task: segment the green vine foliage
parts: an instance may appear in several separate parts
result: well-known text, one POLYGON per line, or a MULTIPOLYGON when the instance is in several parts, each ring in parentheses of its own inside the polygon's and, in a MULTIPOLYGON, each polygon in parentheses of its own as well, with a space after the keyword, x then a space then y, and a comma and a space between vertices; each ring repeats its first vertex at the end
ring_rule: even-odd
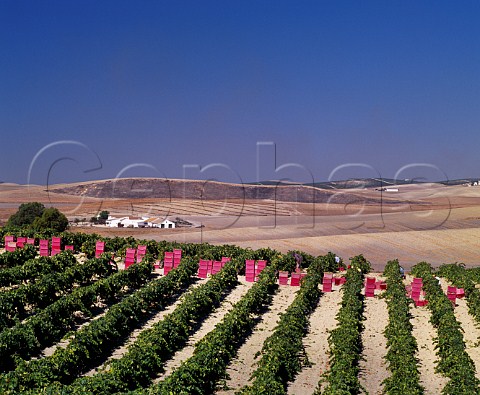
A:
POLYGON ((66 394, 92 393, 104 395, 138 389, 149 385, 154 377, 163 371, 165 362, 172 357, 174 353, 185 345, 189 337, 196 329, 201 321, 215 308, 230 289, 237 285, 237 272, 243 263, 236 259, 227 263, 224 268, 210 279, 207 283, 195 288, 184 296, 179 306, 171 313, 148 329, 143 331, 122 358, 112 361, 104 370, 93 376, 77 379, 71 386, 62 388, 54 385, 51 389, 52 393, 59 392, 66 394))
POLYGON ((424 393, 424 389, 420 384, 420 376, 416 354, 418 350, 417 343, 412 333, 413 326, 410 321, 411 316, 410 311, 410 307, 412 303, 411 299, 407 298, 398 260, 388 261, 384 271, 384 276, 386 277, 387 287, 385 294, 389 318, 389 322, 384 332, 387 342, 388 351, 385 357, 391 375, 383 381, 385 394, 392 395, 419 395, 424 393))
POLYGON ((351 259, 351 268, 347 270, 346 277, 347 280, 343 287, 343 294, 341 307, 336 317, 338 323, 336 328, 331 331, 328 337, 328 341, 330 349, 330 369, 325 373, 324 377, 320 382, 315 394, 342 395, 358 394, 361 388, 358 377, 359 369, 358 365, 362 350, 361 333, 363 329, 363 313, 364 307, 362 291, 364 279, 364 273, 370 270, 370 263, 361 255, 351 259), (326 386, 322 393, 321 388, 325 382, 326 386))
POLYGON ((428 306, 431 312, 431 317, 430 321, 437 331, 437 336, 434 340, 436 344, 437 353, 439 360, 435 370, 450 379, 443 389, 441 394, 448 395, 463 395, 480 394, 479 381, 475 375, 475 366, 465 349, 465 344, 463 338, 462 329, 455 317, 453 307, 450 301, 444 293, 433 274, 433 270, 428 263, 422 262, 412 267, 412 273, 418 277, 422 277, 423 281, 423 287, 426 292, 426 297, 429 301, 428 306))
POLYGON ((138 390, 137 393, 158 394, 186 394, 191 395, 198 394, 213 393, 218 381, 226 376, 226 369, 229 363, 236 353, 242 342, 256 324, 255 316, 259 314, 263 308, 271 302, 271 296, 276 288, 276 267, 268 266, 262 272, 258 280, 218 325, 197 344, 193 356, 182 363, 180 367, 163 381, 144 390, 138 390))
MULTIPOLYGON (((220 381, 226 378, 226 368, 269 304, 275 291, 278 270, 294 271, 296 263, 291 254, 284 254, 269 248, 254 250, 228 245, 201 244, 102 237, 98 235, 64 232, 58 233, 48 229, 39 230, 10 228, 8 232, 15 235, 45 239, 60 235, 63 245, 74 245, 74 252, 84 252, 89 259, 84 263, 77 263, 71 252, 63 252, 53 257, 38 257, 35 247, 28 245, 23 249, 0 255, 0 285, 7 288, 0 297, 0 319, 4 319, 5 326, 0 336, 0 394, 76 394, 91 393, 106 394, 133 391, 139 393, 172 393, 201 394, 215 391, 220 381), (197 344, 193 357, 186 361, 171 375, 159 384, 151 385, 152 379, 162 372, 166 361, 183 346, 201 323, 237 283, 237 276, 243 272, 246 259, 265 260, 269 263, 260 278, 224 318, 216 328, 197 344), (121 345, 134 329, 139 327, 155 312, 174 300, 194 281, 199 258, 220 260, 224 255, 234 258, 205 284, 185 293, 181 302, 175 310, 150 328, 142 332, 123 357, 108 364, 98 374, 88 378, 79 376, 107 359, 113 349, 121 345), (182 264, 168 275, 152 280, 153 260, 163 260, 164 252, 182 248, 182 264), (118 273, 111 256, 123 257, 127 247, 147 246, 147 254, 143 262, 118 273), (41 351, 63 339, 69 343, 65 348, 57 348, 52 356, 42 357, 41 351), (106 314, 86 323, 86 319, 98 314, 98 302, 109 304, 106 314), (105 241, 105 255, 93 259, 97 240, 105 241), (79 323, 87 324, 76 330, 79 323)), ((320 294, 318 286, 324 271, 334 271, 338 267, 333 252, 324 257, 316 257, 297 251, 302 257, 302 267, 309 269, 295 300, 283 316, 271 338, 265 342, 256 375, 258 383, 271 375, 269 391, 277 387, 284 391, 286 382, 294 377, 302 365, 302 339, 308 328, 308 316, 317 304, 320 294)), ((362 272, 368 261, 357 256, 356 273, 362 272)), ((0 229, 2 239, 8 230, 0 229)))
POLYGON ((66 348, 58 348, 51 356, 28 362, 19 363, 16 369, 0 377, 0 391, 5 394, 24 392, 32 388, 40 389, 56 381, 65 384, 69 384, 80 374, 92 367, 104 356, 116 346, 122 343, 125 338, 140 322, 149 312, 162 306, 165 299, 177 292, 192 281, 192 277, 197 271, 198 263, 192 260, 184 259, 177 269, 171 271, 168 275, 150 283, 110 308, 106 314, 75 333, 75 336, 66 348))
MULTIPOLYGON (((145 284, 150 277, 152 269, 151 263, 133 265, 126 270, 115 273, 90 285, 76 288, 72 293, 61 298, 24 322, 18 323, 13 327, 0 332, 0 371, 4 372, 15 368, 20 359, 35 356, 44 348, 52 345, 59 340, 70 330, 74 328, 76 321, 75 313, 81 311, 87 316, 92 316, 95 304, 99 301, 108 302, 113 302, 119 297, 136 289, 145 284)), ((109 260, 103 258, 105 264, 109 260)))
POLYGON ((44 275, 63 271, 77 263, 76 260, 67 259, 63 259, 64 252, 51 257, 39 257, 27 260, 24 264, 0 270, 0 287, 9 287, 13 285, 18 285, 23 283, 35 281, 44 275))
POLYGON ((286 394, 287 385, 302 368, 303 338, 308 331, 310 315, 317 305, 321 293, 318 286, 323 277, 324 269, 329 263, 328 256, 313 262, 309 267, 308 274, 302 281, 301 287, 292 303, 281 317, 279 322, 272 335, 266 339, 262 348, 261 357, 258 363, 258 367, 253 374, 254 383, 241 389, 240 394, 286 394))
POLYGON ((476 288, 477 280, 477 272, 476 268, 466 269, 464 264, 458 263, 453 264, 447 264, 443 265, 438 269, 437 274, 439 276, 444 277, 457 287, 464 289, 468 307, 469 308, 469 312, 478 324, 480 324, 480 289, 476 288))
POLYGON ((65 271, 61 272, 55 272, 44 275, 37 280, 0 293, 0 329, 12 326, 20 319, 25 317, 27 313, 32 313, 34 309, 42 309, 46 307, 63 296, 70 293, 76 285, 85 285, 97 278, 103 277, 108 275, 112 272, 112 268, 108 260, 102 259, 96 259, 88 261, 84 264, 76 264, 76 259, 68 250, 57 255, 56 260, 67 267, 65 271))
POLYGON ((7 251, 0 255, 0 268, 11 267, 22 265, 27 261, 34 258, 37 254, 35 247, 30 245, 25 245, 25 248, 16 249, 15 251, 9 252, 7 251))

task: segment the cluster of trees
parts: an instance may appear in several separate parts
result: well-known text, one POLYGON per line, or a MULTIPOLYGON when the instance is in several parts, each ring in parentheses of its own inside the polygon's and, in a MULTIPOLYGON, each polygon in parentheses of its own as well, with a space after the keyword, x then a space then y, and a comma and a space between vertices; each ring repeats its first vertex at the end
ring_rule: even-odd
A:
POLYGON ((101 211, 97 216, 91 218, 90 221, 92 223, 96 224, 100 224, 105 225, 107 218, 108 220, 109 212, 104 210, 105 211, 101 211))
POLYGON ((56 208, 46 208, 42 203, 34 202, 21 204, 17 212, 10 216, 7 222, 7 227, 29 227, 39 231, 48 228, 52 229, 58 232, 62 232, 68 228, 68 218, 56 208))

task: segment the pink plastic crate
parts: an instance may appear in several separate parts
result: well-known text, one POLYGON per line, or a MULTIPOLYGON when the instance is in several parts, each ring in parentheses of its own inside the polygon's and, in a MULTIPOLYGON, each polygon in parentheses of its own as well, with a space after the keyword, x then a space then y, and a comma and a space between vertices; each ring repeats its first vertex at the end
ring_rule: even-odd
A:
POLYGON ((279 285, 288 285, 288 278, 289 276, 287 271, 280 271, 279 274, 279 285))

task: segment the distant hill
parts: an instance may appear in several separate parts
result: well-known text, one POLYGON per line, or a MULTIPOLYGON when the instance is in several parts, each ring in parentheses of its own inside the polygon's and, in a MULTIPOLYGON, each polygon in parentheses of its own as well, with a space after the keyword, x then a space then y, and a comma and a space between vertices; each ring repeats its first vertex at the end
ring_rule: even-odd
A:
MULTIPOLYGON (((250 199, 286 201, 284 202, 325 203, 330 201, 341 204, 370 203, 375 204, 379 202, 381 198, 368 198, 356 195, 354 191, 339 194, 331 190, 322 189, 316 186, 295 184, 276 183, 272 185, 248 184, 235 184, 209 181, 181 180, 169 180, 153 178, 123 178, 125 179, 105 180, 53 186, 49 188, 49 192, 106 199, 133 199, 148 198, 171 199, 201 199, 205 200, 250 199)), ((382 198, 384 203, 395 203, 395 200, 382 198)))
POLYGON ((249 185, 279 185, 283 186, 294 185, 311 186, 322 189, 349 189, 378 188, 396 185, 405 185, 429 183, 436 183, 448 186, 461 185, 468 184, 479 180, 479 178, 471 178, 459 179, 444 181, 438 181, 434 182, 430 181, 422 181, 415 179, 411 179, 397 180, 389 178, 356 178, 358 179, 353 179, 333 181, 325 181, 313 183, 289 183, 282 181, 265 181, 249 183, 249 185))
MULTIPOLYGON (((58 185, 49 187, 50 192, 105 199, 140 199, 147 198, 170 199, 200 199, 205 200, 250 199, 283 201, 287 202, 322 203, 332 202, 349 204, 360 203, 377 203, 382 199, 383 204, 398 203, 394 197, 367 197, 358 195, 362 189, 376 189, 396 185, 419 184, 425 183, 417 180, 397 180, 385 178, 352 179, 337 181, 330 181, 306 184, 272 180, 243 184, 237 184, 212 181, 147 178, 124 178, 120 179, 101 180, 58 185)), ((450 186, 468 184, 479 179, 467 178, 441 182, 437 184, 450 186)))
POLYGON ((416 184, 421 182, 414 180, 397 180, 386 178, 356 178, 358 179, 353 179, 334 181, 326 181, 313 183, 287 183, 283 181, 265 181, 254 183, 250 183, 250 185, 296 185, 311 186, 322 189, 351 189, 374 188, 384 187, 394 185, 416 184))
POLYGON ((451 180, 440 182, 442 184, 447 186, 462 185, 466 184, 470 184, 473 182, 478 182, 480 179, 478 178, 467 178, 465 179, 461 179, 451 180))
POLYGON ((417 184, 420 182, 413 180, 397 180, 386 178, 363 178, 361 179, 353 179, 337 181, 322 182, 314 183, 313 186, 318 188, 329 189, 347 189, 370 188, 378 188, 390 186, 395 185, 400 185, 417 184))

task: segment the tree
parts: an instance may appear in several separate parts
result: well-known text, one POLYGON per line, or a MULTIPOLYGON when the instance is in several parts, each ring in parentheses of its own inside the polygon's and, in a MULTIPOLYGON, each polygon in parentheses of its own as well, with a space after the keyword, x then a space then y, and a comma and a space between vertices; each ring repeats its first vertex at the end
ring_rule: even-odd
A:
POLYGON ((107 220, 109 216, 109 212, 105 210, 99 213, 98 218, 102 220, 107 220))
POLYGON ((68 226, 68 220, 65 215, 55 208, 48 208, 43 211, 42 217, 37 217, 33 223, 33 226, 35 230, 52 229, 58 232, 63 232, 68 226))
POLYGON ((104 225, 109 216, 109 212, 105 210, 97 214, 97 216, 93 217, 91 217, 90 222, 94 224, 100 224, 104 225))
POLYGON ((109 216, 109 212, 105 210, 99 213, 97 217, 97 222, 98 224, 102 224, 104 225, 109 216))
POLYGON ((17 212, 8 218, 7 226, 19 226, 32 225, 36 218, 41 217, 45 209, 44 205, 38 202, 22 203, 17 212))

